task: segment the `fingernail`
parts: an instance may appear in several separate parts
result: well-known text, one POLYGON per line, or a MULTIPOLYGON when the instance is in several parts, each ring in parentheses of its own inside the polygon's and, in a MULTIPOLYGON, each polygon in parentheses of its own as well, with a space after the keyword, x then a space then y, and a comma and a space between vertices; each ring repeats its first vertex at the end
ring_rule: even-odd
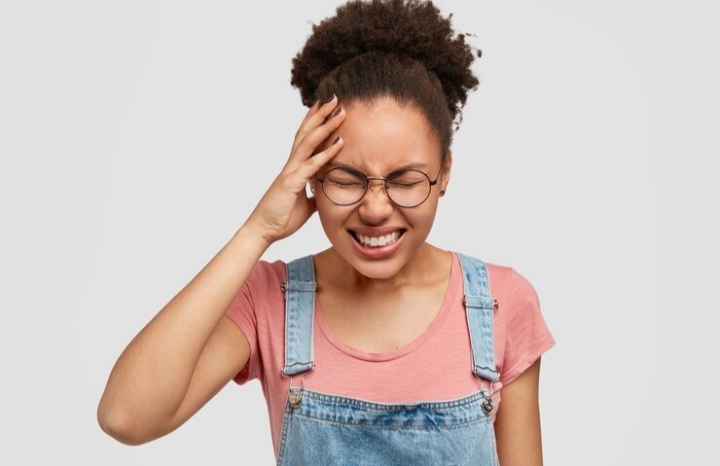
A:
POLYGON ((340 106, 332 113, 332 117, 336 117, 342 110, 342 106, 340 106))
POLYGON ((326 104, 331 102, 335 97, 335 95, 334 93, 332 94, 328 97, 324 103, 326 104))
POLYGON ((340 136, 337 136, 333 142, 332 144, 334 145, 338 143, 340 139, 340 136))

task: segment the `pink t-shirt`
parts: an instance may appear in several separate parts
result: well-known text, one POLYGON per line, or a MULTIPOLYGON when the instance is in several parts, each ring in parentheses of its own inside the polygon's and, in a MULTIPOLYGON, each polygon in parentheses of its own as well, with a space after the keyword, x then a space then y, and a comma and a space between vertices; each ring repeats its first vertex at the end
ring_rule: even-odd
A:
MULTIPOLYGON (((440 312, 425 332, 413 342, 395 351, 379 354, 360 351, 346 345, 335 337, 326 324, 322 311, 316 301, 314 332, 315 369, 308 373, 294 376, 292 386, 303 386, 309 390, 381 403, 412 403, 422 401, 445 401, 465 397, 488 385, 472 374, 470 341, 463 301, 463 285, 459 260, 455 255, 448 288, 440 312)), ((260 380, 267 402, 274 447, 277 454, 281 432, 285 403, 291 380, 281 374, 284 358, 284 298, 280 287, 286 276, 285 263, 260 261, 225 314, 240 327, 250 344, 251 356, 247 365, 234 379, 241 384, 256 378, 260 380)), ((512 268, 487 263, 491 294, 499 302, 494 321, 496 362, 502 381, 493 385, 495 407, 500 404, 500 388, 516 378, 555 343, 541 314, 537 295, 532 285, 512 268)))

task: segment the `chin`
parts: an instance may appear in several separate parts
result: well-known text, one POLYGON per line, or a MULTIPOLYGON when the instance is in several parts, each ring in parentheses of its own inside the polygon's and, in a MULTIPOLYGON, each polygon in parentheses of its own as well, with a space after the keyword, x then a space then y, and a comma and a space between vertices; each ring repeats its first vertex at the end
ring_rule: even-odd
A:
POLYGON ((401 269, 403 264, 398 264, 393 261, 387 261, 373 262, 361 261, 360 263, 354 262, 349 262, 351 266, 359 274, 366 278, 374 280, 387 280, 397 276, 401 269))
POLYGON ((378 258, 368 257, 362 254, 358 254, 357 250, 352 250, 347 254, 341 254, 350 267, 351 267, 360 275, 366 278, 374 280, 387 280, 396 277, 404 268, 411 259, 404 252, 402 248, 395 250, 394 254, 378 258))

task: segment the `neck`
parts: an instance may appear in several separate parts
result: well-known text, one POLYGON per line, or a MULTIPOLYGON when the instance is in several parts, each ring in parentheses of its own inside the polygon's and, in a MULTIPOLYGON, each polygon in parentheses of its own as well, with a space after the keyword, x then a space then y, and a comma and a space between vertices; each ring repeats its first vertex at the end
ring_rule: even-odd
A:
POLYGON ((449 274, 451 259, 451 254, 432 245, 425 243, 417 252, 412 260, 405 265, 398 273, 390 277, 381 279, 367 277, 361 274, 346 261, 332 247, 315 256, 315 265, 318 282, 334 287, 361 292, 380 292, 395 291, 403 287, 414 286, 420 286, 446 279, 449 274))

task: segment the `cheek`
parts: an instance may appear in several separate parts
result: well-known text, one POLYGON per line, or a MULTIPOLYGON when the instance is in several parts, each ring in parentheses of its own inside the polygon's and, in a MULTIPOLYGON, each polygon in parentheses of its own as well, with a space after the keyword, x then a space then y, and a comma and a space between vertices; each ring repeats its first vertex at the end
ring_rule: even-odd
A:
POLYGON ((332 203, 327 199, 322 191, 321 186, 316 185, 315 190, 316 206, 318 216, 324 229, 328 232, 330 228, 335 227, 339 224, 343 223, 347 218, 349 214, 348 209, 336 205, 332 203))
POLYGON ((324 213, 332 205, 326 197, 322 189, 322 185, 315 181, 309 182, 309 184, 314 194, 315 198, 316 205, 319 215, 324 215, 324 213))
POLYGON ((323 192, 322 188, 322 184, 317 181, 318 171, 313 177, 308 184, 310 189, 314 195, 316 199, 316 203, 319 204, 322 202, 329 203, 323 192))
POLYGON ((420 210, 413 211, 406 214, 406 219, 419 228, 430 228, 434 222, 437 211, 437 205, 438 207, 437 199, 433 198, 429 198, 423 205, 422 203, 420 210))

